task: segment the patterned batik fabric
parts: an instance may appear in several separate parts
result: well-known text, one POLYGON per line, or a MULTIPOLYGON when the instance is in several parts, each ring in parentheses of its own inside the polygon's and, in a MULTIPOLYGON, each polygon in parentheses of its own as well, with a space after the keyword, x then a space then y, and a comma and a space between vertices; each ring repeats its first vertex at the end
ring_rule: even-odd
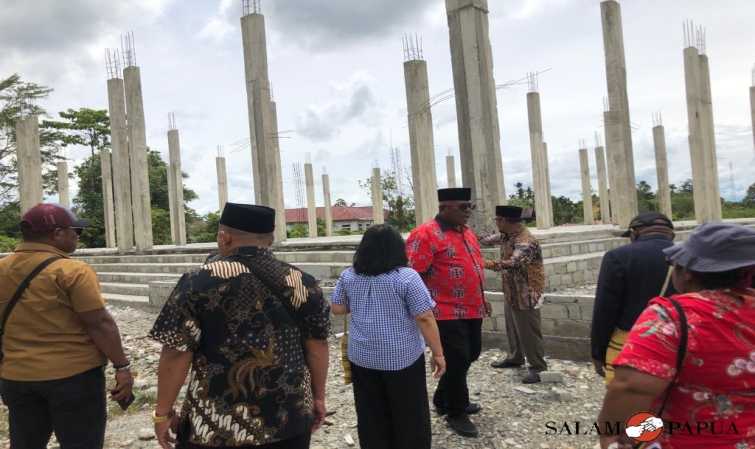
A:
POLYGON ((538 308, 542 305, 545 282, 545 277, 542 252, 539 242, 526 227, 519 232, 515 234, 495 234, 483 239, 483 244, 489 245, 499 244, 501 249, 501 260, 486 262, 485 267, 492 270, 501 272, 502 282, 502 289, 505 298, 516 310, 528 310, 538 308))
POLYGON ((268 249, 242 248, 230 257, 219 257, 182 277, 161 311, 149 336, 171 349, 194 353, 187 393, 181 412, 182 423, 190 443, 212 447, 225 446, 261 445, 291 438, 311 430, 313 402, 309 369, 306 365, 303 343, 306 339, 327 339, 329 330, 329 308, 315 279, 292 266, 276 260, 268 249))
POLYGON ((407 252, 410 267, 419 272, 436 304, 434 311, 437 320, 480 319, 485 315, 484 300, 484 263, 477 238, 468 226, 454 227, 441 224, 437 218, 414 229, 407 240, 407 252))
MULTIPOLYGON (((683 426, 672 433, 664 433, 660 440, 663 448, 689 448, 698 449, 723 448, 734 449, 755 447, 755 289, 705 291, 672 296, 683 307, 688 323, 687 353, 677 380, 673 386, 662 419, 683 426), (708 427, 698 432, 696 423, 704 423, 708 427), (687 422, 691 427, 692 433, 684 427, 687 422)), ((676 362, 680 344, 680 320, 675 308, 667 298, 658 297, 652 300, 635 323, 621 352, 614 362, 614 366, 626 366, 661 379, 672 380, 676 372, 676 362)), ((657 410, 660 405, 658 398, 652 409, 657 410)))

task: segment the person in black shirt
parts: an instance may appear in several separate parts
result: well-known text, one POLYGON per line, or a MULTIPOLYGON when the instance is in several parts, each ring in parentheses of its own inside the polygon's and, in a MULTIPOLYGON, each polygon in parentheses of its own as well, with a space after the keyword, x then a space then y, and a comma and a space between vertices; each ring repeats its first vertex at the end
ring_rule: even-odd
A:
POLYGON ((669 218, 658 212, 647 212, 638 215, 631 222, 628 230, 622 236, 630 238, 631 243, 609 251, 604 255, 599 274, 592 320, 591 339, 591 351, 596 373, 604 377, 607 385, 613 378, 613 367, 610 363, 620 352, 627 334, 640 314, 645 308, 650 299, 666 292, 661 292, 667 277, 668 267, 663 250, 673 245, 674 235, 673 224, 669 218))
POLYGON ((219 256, 210 260, 199 269, 183 276, 165 304, 149 336, 163 345, 158 372, 158 399, 153 416, 157 440, 164 449, 172 448, 169 429, 178 435, 176 449, 228 448, 303 449, 309 447, 311 433, 323 423, 325 415, 325 387, 328 363, 329 306, 314 278, 292 266, 275 259, 270 249, 273 237, 275 210, 266 207, 227 203, 221 216, 218 234, 219 256), (190 367, 192 372, 180 416, 172 410, 190 367))

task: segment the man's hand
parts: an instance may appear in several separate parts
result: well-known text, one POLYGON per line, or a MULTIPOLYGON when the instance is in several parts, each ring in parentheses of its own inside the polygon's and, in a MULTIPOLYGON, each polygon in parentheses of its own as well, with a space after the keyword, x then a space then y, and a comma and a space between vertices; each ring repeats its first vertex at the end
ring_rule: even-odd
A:
POLYGON ((486 301, 484 301, 485 315, 487 317, 491 317, 492 315, 492 306, 490 302, 486 301))
POLYGON ((605 366, 604 362, 603 362, 599 360, 593 359, 593 363, 596 374, 602 377, 605 377, 605 372, 604 368, 605 366))
POLYGON ((327 412, 324 400, 314 399, 313 409, 314 419, 312 427, 312 433, 316 432, 323 425, 325 418, 327 412))
POLYGON ((111 400, 116 401, 124 400, 130 397, 132 393, 132 389, 134 381, 132 374, 129 370, 116 370, 115 374, 116 386, 111 392, 111 400))
POLYGON ((446 371, 446 367, 447 367, 445 359, 443 355, 433 355, 431 362, 431 367, 433 371, 433 377, 438 380, 446 371))
POLYGON ((178 417, 172 410, 170 413, 170 419, 160 423, 155 423, 154 428, 155 436, 158 443, 162 449, 173 449, 179 421, 178 417))

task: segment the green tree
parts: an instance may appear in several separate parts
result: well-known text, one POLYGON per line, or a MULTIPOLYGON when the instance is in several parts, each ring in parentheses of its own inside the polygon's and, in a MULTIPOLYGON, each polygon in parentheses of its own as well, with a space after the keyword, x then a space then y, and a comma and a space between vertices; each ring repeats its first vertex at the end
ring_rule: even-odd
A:
POLYGON ((340 198, 339 198, 335 201, 334 206, 337 207, 348 207, 348 205, 344 199, 340 198))
POLYGON ((200 216, 192 209, 187 209, 186 218, 187 216, 187 230, 189 243, 194 243, 215 242, 219 225, 220 212, 211 212, 204 216, 200 216))
POLYGON ((581 201, 577 203, 573 202, 570 198, 563 196, 552 197, 554 222, 555 225, 559 225, 582 222, 583 214, 581 201))
MULTIPOLYGON (((53 89, 31 82, 24 82, 19 75, 15 74, 0 80, 0 204, 16 201, 18 184, 17 175, 16 144, 15 125, 20 117, 34 114, 43 116, 47 112, 35 103, 47 97, 53 89)), ((57 175, 53 165, 58 159, 58 154, 61 144, 61 134, 58 130, 42 128, 40 130, 40 149, 42 161, 43 185, 45 192, 52 193, 57 191, 56 183, 57 175)))
POLYGON ((508 204, 514 206, 525 208, 534 208, 535 199, 534 196, 534 192, 530 186, 524 187, 523 183, 517 182, 515 185, 516 189, 515 193, 509 195, 509 199, 508 204))
POLYGON ((637 189, 638 208, 639 212, 656 211, 658 208, 656 195, 652 191, 651 186, 643 180, 637 184, 636 191, 637 189))
MULTIPOLYGON (((381 184, 384 202, 388 207, 388 215, 385 223, 392 225, 401 231, 408 231, 412 229, 416 226, 416 221, 413 196, 409 194, 404 195, 399 189, 396 174, 392 172, 381 176, 381 184)), ((371 191, 371 178, 358 181, 360 187, 369 194, 371 191)))
POLYGON ((66 111, 59 112, 59 116, 64 120, 59 121, 47 120, 43 122, 43 127, 61 131, 61 144, 63 147, 72 146, 85 146, 90 148, 91 156, 95 156, 95 153, 106 148, 110 148, 110 122, 107 110, 100 110, 85 108, 81 108, 76 110, 70 108, 66 111))
POLYGON ((673 185, 670 186, 672 207, 673 220, 685 220, 694 219, 694 210, 693 187, 691 179, 687 179, 680 187, 673 185))
POLYGON ((755 207, 755 183, 752 183, 754 184, 750 185, 745 196, 742 201, 742 204, 747 207, 755 207))

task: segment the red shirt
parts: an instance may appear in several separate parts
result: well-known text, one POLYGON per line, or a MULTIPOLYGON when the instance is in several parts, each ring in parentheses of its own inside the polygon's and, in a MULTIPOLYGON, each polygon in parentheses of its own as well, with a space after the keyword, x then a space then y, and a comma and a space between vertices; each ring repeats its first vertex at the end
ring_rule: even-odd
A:
MULTIPOLYGON (((718 290, 676 295, 674 297, 682 306, 688 321, 688 338, 687 353, 679 376, 671 391, 663 417, 664 421, 683 426, 690 424, 692 432, 684 428, 665 429, 660 441, 664 449, 684 448, 699 449, 723 448, 732 449, 755 447, 755 289, 739 289, 735 290, 718 290), (696 423, 709 426, 700 433, 696 423), (732 429, 732 423, 736 428, 736 435, 732 429)), ((612 364, 627 366, 656 377, 671 380, 676 372, 676 358, 680 342, 678 314, 667 298, 654 298, 636 322, 620 355, 612 364)))
POLYGON ((481 319, 485 314, 483 289, 484 283, 484 264, 478 240, 470 228, 466 226, 456 227, 442 223, 436 218, 416 228, 411 232, 407 241, 407 253, 410 267, 420 273, 436 304, 435 315, 437 320, 481 319))

